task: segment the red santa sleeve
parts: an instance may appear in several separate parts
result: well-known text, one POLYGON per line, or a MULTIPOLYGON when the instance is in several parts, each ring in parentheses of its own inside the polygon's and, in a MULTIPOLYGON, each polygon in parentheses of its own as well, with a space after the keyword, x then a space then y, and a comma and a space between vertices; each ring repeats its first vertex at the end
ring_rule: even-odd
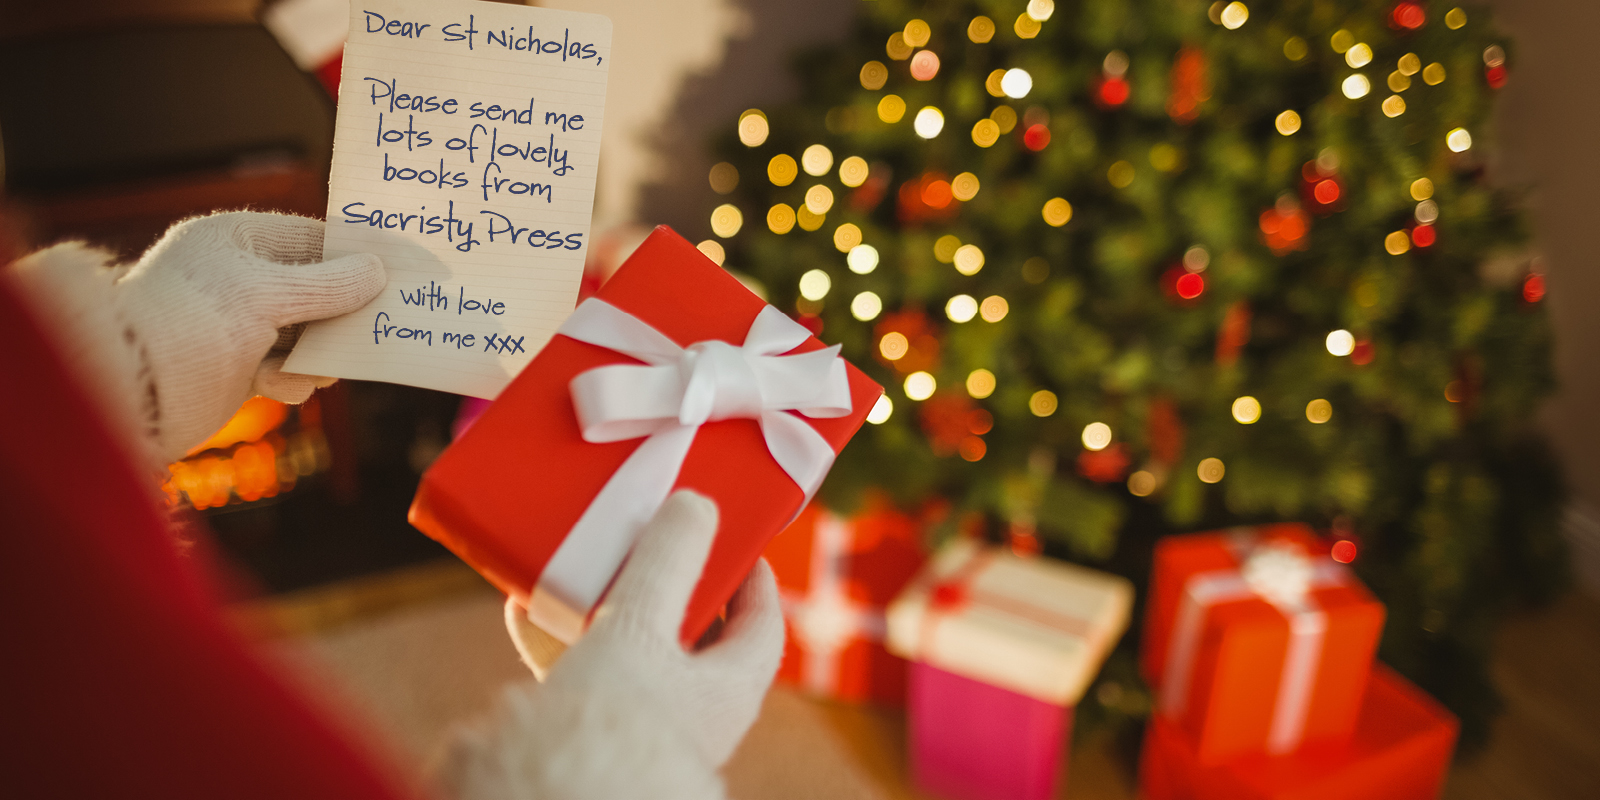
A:
POLYGON ((407 796, 400 783, 372 763, 266 666, 228 626, 191 559, 181 556, 151 489, 34 319, 8 275, 0 270, 0 620, 0 742, 0 782, 7 796, 38 798, 277 798, 358 800, 407 796))

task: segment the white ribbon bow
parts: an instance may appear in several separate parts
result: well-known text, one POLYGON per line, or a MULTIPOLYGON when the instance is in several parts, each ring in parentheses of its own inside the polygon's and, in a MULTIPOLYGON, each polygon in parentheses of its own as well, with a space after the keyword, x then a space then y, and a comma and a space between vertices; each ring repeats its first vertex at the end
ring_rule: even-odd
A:
POLYGON ((795 355, 781 355, 809 339, 809 332, 769 304, 757 315, 740 347, 718 340, 701 341, 684 348, 641 320, 595 297, 581 304, 557 332, 646 362, 601 366, 579 374, 569 384, 584 441, 600 443, 647 437, 603 486, 545 566, 529 604, 529 618, 562 641, 573 642, 583 631, 584 621, 623 562, 641 530, 669 496, 701 424, 747 417, 759 422, 769 453, 810 500, 836 457, 828 441, 791 411, 819 419, 846 416, 852 409, 848 377, 837 346, 795 355))
POLYGON ((1268 734, 1267 752, 1277 754, 1291 751, 1301 743, 1327 627, 1327 615, 1309 595, 1312 589, 1343 584, 1350 579, 1344 566, 1330 561, 1312 560, 1297 548, 1270 542, 1257 547, 1252 540, 1240 538, 1231 547, 1243 562, 1241 568, 1198 573, 1187 579, 1172 631, 1160 695, 1161 710, 1171 717, 1181 716, 1187 705, 1194 662, 1200 645, 1206 611, 1213 605, 1258 596, 1275 606, 1288 619, 1290 634, 1268 734))

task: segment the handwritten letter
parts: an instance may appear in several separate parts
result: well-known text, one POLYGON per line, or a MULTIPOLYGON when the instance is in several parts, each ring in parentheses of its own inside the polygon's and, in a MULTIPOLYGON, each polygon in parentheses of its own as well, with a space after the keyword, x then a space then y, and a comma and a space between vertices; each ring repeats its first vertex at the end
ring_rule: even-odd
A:
POLYGON ((399 383, 492 399, 547 341, 573 308, 588 249, 611 38, 611 21, 598 15, 461 0, 353 0, 339 96, 324 254, 329 259, 355 253, 378 254, 388 271, 388 286, 362 311, 309 326, 284 368, 292 372, 399 383))

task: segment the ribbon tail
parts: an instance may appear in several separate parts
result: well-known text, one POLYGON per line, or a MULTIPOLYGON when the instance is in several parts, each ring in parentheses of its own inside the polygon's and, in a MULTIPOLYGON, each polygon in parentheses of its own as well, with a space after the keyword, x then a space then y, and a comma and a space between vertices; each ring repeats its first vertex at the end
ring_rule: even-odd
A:
POLYGON ((1289 613, 1290 639, 1283 667, 1268 739, 1268 750, 1272 753, 1284 753, 1295 749, 1302 740, 1312 692, 1320 661, 1327 625, 1326 612, 1314 609, 1299 609, 1289 613))
POLYGON ((766 411, 760 417, 761 428, 769 451, 774 459, 802 490, 807 503, 811 500, 833 464, 836 454, 830 444, 813 427, 794 415, 780 411, 766 411))
POLYGON ((570 644, 582 633, 582 620, 586 618, 617 573, 642 530, 669 495, 697 433, 697 427, 673 426, 648 437, 607 481, 562 542, 541 574, 535 593, 545 596, 530 605, 529 615, 545 629, 570 644))

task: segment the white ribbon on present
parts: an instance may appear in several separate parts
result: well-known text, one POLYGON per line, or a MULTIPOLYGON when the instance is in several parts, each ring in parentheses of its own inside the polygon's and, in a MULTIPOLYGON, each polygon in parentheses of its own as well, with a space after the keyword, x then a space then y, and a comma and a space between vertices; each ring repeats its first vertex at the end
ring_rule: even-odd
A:
POLYGON ((740 417, 758 420, 770 455, 810 500, 836 458, 829 442, 791 410, 815 419, 848 416, 852 407, 846 367, 836 346, 800 354, 780 355, 806 342, 811 333, 770 305, 763 308, 749 328, 742 346, 711 339, 683 347, 642 320, 595 297, 582 302, 557 333, 645 362, 600 366, 577 375, 569 384, 583 440, 596 444, 647 437, 598 492, 544 569, 529 601, 528 618, 556 637, 570 644, 581 635, 586 619, 626 557, 641 530, 669 496, 701 424, 740 417))
POLYGON ((849 523, 830 513, 818 514, 810 556, 808 592, 803 596, 785 592, 782 596, 783 607, 805 649, 801 682, 809 692, 829 696, 837 692, 842 651, 854 640, 882 641, 886 633, 885 609, 864 604, 849 597, 845 590, 844 575, 848 565, 848 548, 852 539, 849 523))
POLYGON ((1162 683, 1160 701, 1163 713, 1172 718, 1181 715, 1187 704, 1194 659, 1200 642, 1206 611, 1213 605, 1259 596, 1274 606, 1289 620, 1290 634, 1267 740, 1267 751, 1274 754, 1292 751, 1301 742, 1327 626, 1327 616, 1309 596, 1309 590, 1346 583, 1349 572, 1341 565, 1329 561, 1313 563, 1298 547, 1270 544, 1242 552, 1243 567, 1195 574, 1186 581, 1172 633, 1162 683))

